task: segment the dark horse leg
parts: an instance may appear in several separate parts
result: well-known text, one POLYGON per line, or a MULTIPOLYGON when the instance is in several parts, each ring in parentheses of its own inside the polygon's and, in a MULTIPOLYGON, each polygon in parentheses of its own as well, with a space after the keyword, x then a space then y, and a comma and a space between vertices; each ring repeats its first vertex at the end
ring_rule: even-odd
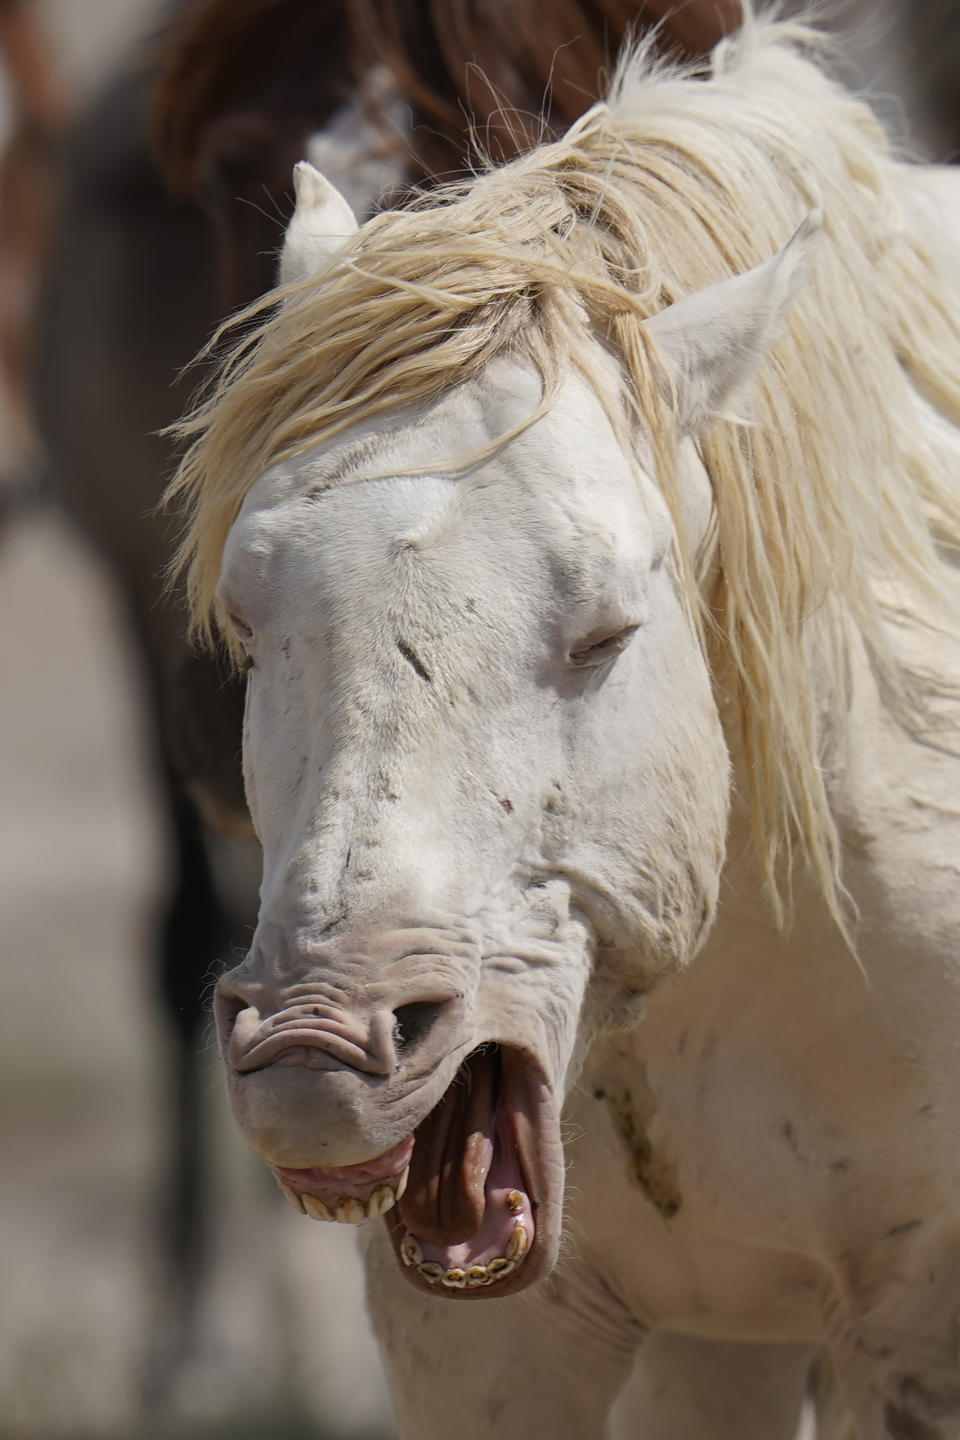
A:
POLYGON ((212 1182, 202 1102, 211 1031, 208 1000, 218 965, 247 940, 256 918, 256 884, 227 895, 211 861, 211 836, 193 796, 203 796, 203 808, 247 837, 237 741, 242 723, 243 686, 212 660, 186 653, 178 661, 175 677, 165 676, 152 710, 157 718, 158 768, 164 780, 173 865, 170 890, 159 928, 156 967, 159 995, 169 1039, 168 1110, 170 1130, 167 1173, 160 1189, 158 1223, 161 1252, 172 1265, 172 1282, 168 1289, 165 1332, 149 1361, 144 1399, 150 1412, 162 1411, 173 1381, 187 1359, 202 1281, 209 1269, 212 1182))
POLYGON ((204 997, 214 959, 227 943, 228 922, 216 894, 199 816, 172 773, 165 765, 172 859, 172 887, 159 928, 156 973, 167 1039, 167 1160, 157 1199, 159 1250, 168 1269, 164 1314, 161 1318, 158 1341, 148 1354, 143 1398, 148 1413, 162 1412, 187 1355, 201 1283, 208 1264, 210 1174, 205 1155, 203 1114, 198 1101, 202 1093, 208 1016, 204 997))

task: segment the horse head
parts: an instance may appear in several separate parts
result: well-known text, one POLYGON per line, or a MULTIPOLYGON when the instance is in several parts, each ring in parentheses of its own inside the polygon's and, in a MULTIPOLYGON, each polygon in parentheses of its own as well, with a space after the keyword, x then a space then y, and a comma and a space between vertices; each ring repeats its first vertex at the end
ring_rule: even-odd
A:
MULTIPOLYGON (((727 749, 694 612, 680 580, 678 523, 657 485, 650 437, 634 435, 628 449, 600 386, 569 373, 548 404, 536 368, 508 354, 426 402, 380 413, 270 470, 250 491, 226 543, 218 597, 249 666, 244 755, 248 802, 265 853, 260 918, 248 956, 218 982, 215 1014, 235 1117, 252 1148, 270 1164, 296 1206, 320 1218, 356 1221, 384 1213, 408 1277, 440 1294, 509 1294, 548 1272, 558 1254, 563 1180, 559 1109, 593 1034, 636 1021, 647 988, 690 962, 711 925, 725 849, 729 786, 727 749)), ((711 522, 711 489, 693 441, 704 420, 747 380, 775 335, 809 259, 813 221, 773 261, 679 301, 648 322, 662 386, 674 399, 684 547, 694 553, 711 522)), ((329 265, 350 228, 347 203, 304 168, 282 264, 301 285, 329 265)), ((594 368, 615 395, 618 363, 597 344, 594 368)))

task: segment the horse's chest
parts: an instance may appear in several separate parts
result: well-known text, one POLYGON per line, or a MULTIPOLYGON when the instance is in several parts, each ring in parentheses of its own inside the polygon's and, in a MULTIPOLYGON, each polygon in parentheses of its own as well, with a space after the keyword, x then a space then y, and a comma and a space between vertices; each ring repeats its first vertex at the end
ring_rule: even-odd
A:
MULTIPOLYGON (((570 1148, 573 1232, 583 1236, 582 1255, 599 1268, 645 1324, 697 1334, 768 1338, 773 1325, 787 1337, 816 1333, 815 1268, 788 1252, 773 1256, 760 1245, 759 1222, 769 1225, 769 1167, 761 1161, 748 1117, 734 1115, 719 1133, 710 1098, 710 1063, 696 1067, 690 1090, 669 1083, 654 1064, 629 1064, 625 1055, 609 1055, 590 1070, 574 1109, 578 1138, 570 1148)), ((789 1220, 781 1205, 781 1224, 789 1220)))
POLYGON ((938 1216, 956 1180, 942 1160, 933 1118, 942 1101, 910 1046, 898 1043, 894 1028, 869 1017, 874 1000, 857 976, 818 1005, 817 962, 791 987, 796 965, 779 965, 768 952, 766 978, 722 969, 656 997, 642 1026, 595 1047, 571 1110, 578 1138, 570 1147, 574 1231, 584 1235, 582 1248, 645 1323, 695 1334, 751 1338, 817 1339, 824 1299, 853 1253, 882 1268, 887 1240, 938 1216))

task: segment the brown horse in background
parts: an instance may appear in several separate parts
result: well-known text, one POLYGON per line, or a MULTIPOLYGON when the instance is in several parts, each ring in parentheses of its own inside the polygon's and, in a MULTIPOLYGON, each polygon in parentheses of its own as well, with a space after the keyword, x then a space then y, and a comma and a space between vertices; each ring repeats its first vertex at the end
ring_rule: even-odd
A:
POLYGON ((180 372, 227 313, 271 287, 276 255, 292 207, 291 170, 319 132, 355 144, 358 167, 369 150, 379 150, 389 190, 368 195, 367 209, 401 201, 405 190, 470 170, 481 148, 499 160, 562 130, 596 99, 626 33, 659 25, 657 45, 704 53, 738 20, 739 0, 692 0, 671 15, 666 0, 361 0, 188 0, 169 9, 161 38, 114 77, 82 118, 67 148, 63 214, 41 306, 36 383, 37 416, 55 490, 115 573, 126 603, 148 680, 156 755, 171 835, 172 886, 158 936, 158 976, 173 1047, 171 1147, 163 1216, 163 1256, 171 1290, 167 1322, 152 1358, 146 1401, 161 1404, 191 1349, 207 1250, 210 1177, 200 1113, 205 994, 215 962, 246 937, 256 906, 256 880, 223 887, 225 836, 248 831, 239 765, 242 691, 211 659, 190 653, 180 604, 162 586, 174 539, 171 523, 155 511, 173 459, 162 431, 184 410, 190 388, 180 372))
POLYGON ((471 131, 477 134, 492 158, 504 160, 569 126, 595 98, 626 34, 657 26, 661 48, 684 54, 705 54, 740 18, 739 0, 721 0, 677 6, 666 0, 511 0, 330 0, 305 5, 302 0, 194 0, 165 43, 161 74, 153 96, 152 124, 156 155, 174 192, 195 194, 222 158, 217 145, 246 118, 263 128, 282 117, 272 106, 269 118, 257 107, 256 93, 289 66, 292 52, 325 50, 329 71, 326 95, 345 81, 362 93, 377 65, 385 68, 413 111, 413 132, 408 158, 410 181, 424 182, 461 174, 469 165, 471 131))
POLYGON ((74 110, 74 99, 41 16, 28 0, 0 0, 0 68, 10 96, 9 126, 0 151, 0 419, 3 423, 0 444, 0 523, 7 508, 34 496, 34 457, 29 416, 29 379, 34 307, 47 247, 55 221, 59 193, 58 148, 74 110))

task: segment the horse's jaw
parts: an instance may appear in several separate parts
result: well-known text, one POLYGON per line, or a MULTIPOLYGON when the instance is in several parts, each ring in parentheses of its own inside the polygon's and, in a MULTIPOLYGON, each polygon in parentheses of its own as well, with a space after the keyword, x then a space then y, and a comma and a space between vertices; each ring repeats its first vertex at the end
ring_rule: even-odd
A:
POLYGON ((269 1166, 297 1211, 318 1220, 355 1224, 383 1218, 402 1272, 411 1283, 437 1296, 464 1298, 513 1293, 544 1277, 554 1266, 561 1236, 564 1169, 559 1116, 568 1073, 573 1063, 592 951, 589 929, 571 918, 550 965, 527 966, 521 957, 534 942, 517 932, 507 957, 465 923, 455 927, 449 918, 446 926, 349 931, 334 942, 310 946, 312 964, 292 967, 290 944, 258 942, 245 962, 220 982, 215 1003, 234 1116, 249 1145, 269 1166))
POLYGON ((387 1150, 351 1165, 297 1167, 273 1163, 270 1167, 293 1208, 317 1220, 356 1224, 383 1217, 398 1261, 410 1283, 433 1294, 456 1298, 511 1294, 546 1276, 555 1264, 561 1231, 564 1168, 557 1098, 532 1054, 490 1042, 476 1048, 457 1069, 438 1101, 415 1127, 387 1150))

